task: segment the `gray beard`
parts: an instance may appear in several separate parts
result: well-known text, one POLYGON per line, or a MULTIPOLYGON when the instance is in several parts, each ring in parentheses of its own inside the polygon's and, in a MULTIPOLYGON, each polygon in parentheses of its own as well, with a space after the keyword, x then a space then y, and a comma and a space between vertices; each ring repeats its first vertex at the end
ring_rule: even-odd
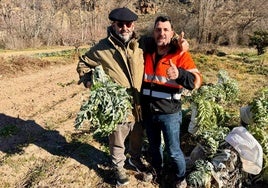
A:
POLYGON ((133 34, 133 32, 132 32, 127 35, 123 35, 119 33, 117 33, 119 37, 120 37, 122 41, 126 43, 127 42, 130 40, 133 34))

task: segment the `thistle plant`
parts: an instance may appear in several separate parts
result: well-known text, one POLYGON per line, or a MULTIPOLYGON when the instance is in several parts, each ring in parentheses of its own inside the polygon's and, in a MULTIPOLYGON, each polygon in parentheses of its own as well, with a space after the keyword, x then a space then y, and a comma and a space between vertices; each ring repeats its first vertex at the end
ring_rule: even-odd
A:
POLYGON ((87 119, 90 123, 90 127, 94 129, 94 134, 98 133, 102 136, 106 136, 110 134, 115 130, 118 123, 122 123, 127 117, 130 113, 132 108, 131 102, 131 96, 127 92, 126 88, 121 86, 113 81, 108 75, 106 75, 102 67, 98 65, 95 69, 92 75, 92 85, 89 98, 82 104, 80 109, 75 120, 75 128, 80 128, 87 119))
POLYGON ((220 70, 218 74, 218 82, 215 84, 204 85, 199 89, 194 91, 191 96, 187 99, 191 104, 191 105, 195 107, 197 112, 195 117, 196 131, 194 134, 203 145, 206 149, 206 153, 209 158, 213 156, 216 152, 221 142, 223 142, 225 137, 228 133, 230 129, 226 125, 230 117, 230 116, 224 107, 229 102, 233 102, 237 98, 239 90, 237 82, 229 77, 228 73, 224 70, 220 70))

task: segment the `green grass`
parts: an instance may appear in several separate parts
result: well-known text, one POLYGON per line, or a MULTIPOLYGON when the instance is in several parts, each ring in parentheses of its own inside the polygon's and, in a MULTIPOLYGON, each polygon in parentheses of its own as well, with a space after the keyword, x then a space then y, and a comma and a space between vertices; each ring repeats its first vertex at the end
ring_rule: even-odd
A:
POLYGON ((4 127, 0 128, 0 136, 3 137, 9 137, 15 135, 16 135, 19 130, 15 125, 5 125, 7 126, 2 126, 4 127))
POLYGON ((40 57, 38 58, 49 57, 65 57, 70 58, 71 56, 74 52, 74 50, 63 50, 61 51, 52 52, 38 53, 33 56, 36 57, 40 57))

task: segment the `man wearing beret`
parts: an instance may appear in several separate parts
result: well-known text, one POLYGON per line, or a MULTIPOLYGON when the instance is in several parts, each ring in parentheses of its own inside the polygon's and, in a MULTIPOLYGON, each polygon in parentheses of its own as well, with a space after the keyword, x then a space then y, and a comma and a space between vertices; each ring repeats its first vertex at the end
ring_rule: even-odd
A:
POLYGON ((143 129, 141 125, 141 119, 139 95, 143 76, 144 61, 143 56, 143 49, 139 47, 139 41, 134 31, 134 22, 139 18, 136 14, 127 8, 116 8, 109 13, 109 18, 112 22, 108 29, 108 36, 100 41, 81 57, 78 63, 77 70, 80 78, 86 87, 91 87, 91 70, 101 64, 105 72, 108 75, 117 83, 127 88, 132 95, 133 99, 133 113, 126 121, 118 125, 116 130, 109 136, 109 148, 112 162, 116 176, 117 185, 125 185, 129 183, 129 179, 123 167, 126 159, 125 150, 125 141, 128 135, 129 137, 129 152, 130 156, 129 161, 130 165, 134 166, 137 171, 143 171, 145 167, 140 159, 143 135, 143 129))
POLYGON ((91 72, 96 66, 101 65, 107 75, 108 75, 117 83, 126 88, 132 96, 133 100, 133 113, 125 122, 118 124, 116 129, 109 137, 109 148, 112 162, 116 176, 117 185, 125 185, 129 183, 129 179, 124 168, 126 158, 125 151, 125 142, 127 137, 129 137, 129 153, 130 157, 128 160, 129 164, 134 167, 139 172, 143 171, 146 169, 140 158, 141 156, 141 150, 143 138, 143 129, 141 125, 140 94, 141 86, 143 78, 144 64, 144 60, 143 56, 144 50, 142 46, 144 46, 144 42, 138 37, 134 31, 135 21, 139 18, 136 14, 127 8, 123 7, 124 8, 117 8, 111 11, 109 15, 109 18, 112 22, 108 29, 108 36, 101 40, 81 57, 78 63, 77 70, 81 81, 86 87, 90 88, 91 84, 91 72))

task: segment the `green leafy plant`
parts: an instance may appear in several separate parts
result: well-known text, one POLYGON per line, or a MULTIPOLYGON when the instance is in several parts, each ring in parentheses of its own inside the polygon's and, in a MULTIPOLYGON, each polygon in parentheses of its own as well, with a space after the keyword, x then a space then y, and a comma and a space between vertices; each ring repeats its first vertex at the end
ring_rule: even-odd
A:
POLYGON ((236 81, 230 78, 227 72, 221 69, 218 74, 218 82, 215 84, 204 85, 199 89, 194 91, 191 96, 187 99, 196 110, 196 115, 194 119, 196 130, 194 134, 199 142, 206 148, 206 153, 208 157, 212 157, 217 151, 218 147, 230 130, 226 124, 230 118, 230 116, 227 111, 224 107, 229 102, 233 102, 237 98, 239 90, 238 85, 236 81))
POLYGON ((79 111, 75 120, 75 127, 80 128, 85 120, 89 120, 90 123, 94 130, 94 134, 98 133, 102 136, 106 136, 110 134, 115 130, 118 123, 122 123, 127 117, 130 113, 132 108, 131 101, 131 96, 127 92, 126 88, 121 86, 113 81, 111 79, 108 75, 106 75, 101 66, 98 66, 93 73, 92 78, 92 85, 89 99, 83 103, 79 111))
POLYGON ((195 170, 192 171, 187 177, 187 182, 190 186, 195 188, 206 187, 210 187, 211 178, 212 174, 213 166, 210 162, 202 160, 198 160, 196 161, 195 162, 195 170))
POLYGON ((268 182, 268 88, 266 87, 259 91, 261 92, 249 103, 250 109, 250 111, 252 114, 253 123, 248 126, 249 131, 251 132, 255 139, 259 142, 262 147, 263 151, 263 155, 264 163, 262 171, 257 177, 260 180, 268 182))
POLYGON ((237 97, 239 92, 239 88, 237 82, 233 79, 229 77, 228 72, 224 70, 220 70, 218 73, 218 83, 214 84, 210 84, 202 86, 200 89, 194 91, 190 98, 190 100, 194 102, 194 103, 198 103, 202 99, 210 102, 223 103, 224 103, 236 100, 237 97))
POLYGON ((262 89, 259 96, 256 96, 250 104, 251 108, 251 111, 253 115, 253 120, 255 125, 262 128, 267 128, 268 124, 268 87, 263 89, 262 89))
POLYGON ((213 157, 217 152, 220 145, 220 143, 222 143, 224 139, 229 132, 229 128, 227 127, 221 127, 221 126, 219 127, 212 128, 202 131, 198 136, 197 134, 197 139, 203 147, 204 148, 207 155, 207 158, 213 158, 213 157))
POLYGON ((261 145, 265 154, 268 155, 268 88, 265 88, 261 90, 259 95, 254 98, 249 104, 250 108, 250 111, 252 114, 253 123, 249 125, 249 130, 258 141, 261 145))

